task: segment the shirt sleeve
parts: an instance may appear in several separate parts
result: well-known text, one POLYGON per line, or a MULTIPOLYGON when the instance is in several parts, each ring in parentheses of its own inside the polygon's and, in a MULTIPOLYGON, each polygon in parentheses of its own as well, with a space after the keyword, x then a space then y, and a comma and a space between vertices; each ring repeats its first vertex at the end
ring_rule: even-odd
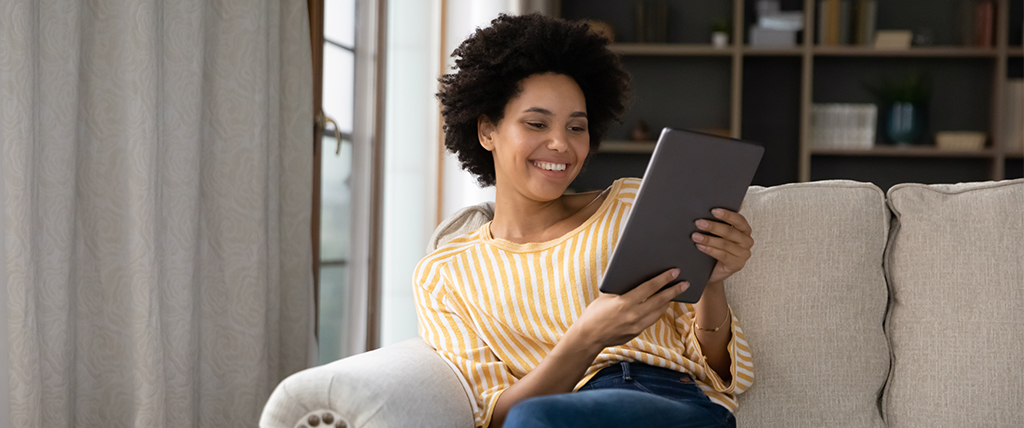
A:
POLYGON ((485 427, 489 425, 495 404, 502 393, 516 381, 506 364, 501 361, 474 329, 467 312, 449 293, 442 274, 439 270, 421 280, 419 274, 414 285, 420 336, 459 372, 470 392, 473 405, 475 425, 479 427, 485 427))
POLYGON ((695 315, 691 304, 680 305, 676 325, 677 329, 686 342, 686 357, 697 364, 701 373, 696 374, 700 380, 712 386, 716 391, 734 396, 744 392, 753 384, 754 376, 752 356, 739 321, 730 307, 728 312, 731 319, 731 338, 727 346, 731 359, 730 370, 731 380, 727 385, 722 379, 708 364, 702 350, 693 327, 695 315))

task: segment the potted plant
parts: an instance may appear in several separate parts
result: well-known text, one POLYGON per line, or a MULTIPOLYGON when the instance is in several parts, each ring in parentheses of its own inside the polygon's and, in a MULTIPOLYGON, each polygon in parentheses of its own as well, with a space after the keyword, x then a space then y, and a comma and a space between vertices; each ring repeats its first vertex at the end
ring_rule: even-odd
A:
POLYGON ((726 19, 717 19, 712 24, 712 45, 716 48, 726 48, 729 43, 729 36, 731 29, 726 19))
POLYGON ((913 73, 898 79, 891 79, 883 80, 879 86, 870 89, 879 103, 882 114, 881 121, 885 134, 891 144, 902 145, 920 144, 928 122, 927 113, 931 90, 926 77, 920 73, 913 73))

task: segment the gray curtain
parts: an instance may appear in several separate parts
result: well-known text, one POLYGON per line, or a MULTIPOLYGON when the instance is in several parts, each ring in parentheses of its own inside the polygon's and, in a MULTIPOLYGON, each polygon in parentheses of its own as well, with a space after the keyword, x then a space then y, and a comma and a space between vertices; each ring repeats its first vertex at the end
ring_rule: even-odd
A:
POLYGON ((0 427, 254 427, 265 400, 282 377, 308 366, 312 345, 312 279, 309 235, 312 157, 312 75, 306 1, 279 0, 0 0, 0 301, 0 365, 8 388, 0 388, 0 427))

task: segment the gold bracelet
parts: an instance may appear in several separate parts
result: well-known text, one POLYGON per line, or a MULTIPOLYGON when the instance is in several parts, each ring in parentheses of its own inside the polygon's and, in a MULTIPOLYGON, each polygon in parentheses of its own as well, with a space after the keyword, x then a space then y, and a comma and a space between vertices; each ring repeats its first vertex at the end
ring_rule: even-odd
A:
POLYGON ((712 332, 716 332, 724 326, 725 326, 728 321, 732 318, 730 311, 727 311, 727 316, 725 320, 717 327, 713 329, 701 327, 696 323, 696 317, 694 317, 693 326, 696 329, 703 331, 712 332))

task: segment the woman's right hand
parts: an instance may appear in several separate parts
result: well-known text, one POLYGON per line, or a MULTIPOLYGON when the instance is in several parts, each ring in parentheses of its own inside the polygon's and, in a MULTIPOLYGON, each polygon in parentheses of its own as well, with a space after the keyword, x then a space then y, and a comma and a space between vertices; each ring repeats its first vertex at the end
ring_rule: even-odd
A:
POLYGON ((689 287, 689 282, 682 282, 664 290, 660 290, 679 275, 678 269, 670 269, 622 295, 600 293, 599 297, 589 304, 584 312, 570 328, 585 341, 599 351, 607 347, 621 345, 633 339, 653 324, 665 313, 672 299, 689 287))

